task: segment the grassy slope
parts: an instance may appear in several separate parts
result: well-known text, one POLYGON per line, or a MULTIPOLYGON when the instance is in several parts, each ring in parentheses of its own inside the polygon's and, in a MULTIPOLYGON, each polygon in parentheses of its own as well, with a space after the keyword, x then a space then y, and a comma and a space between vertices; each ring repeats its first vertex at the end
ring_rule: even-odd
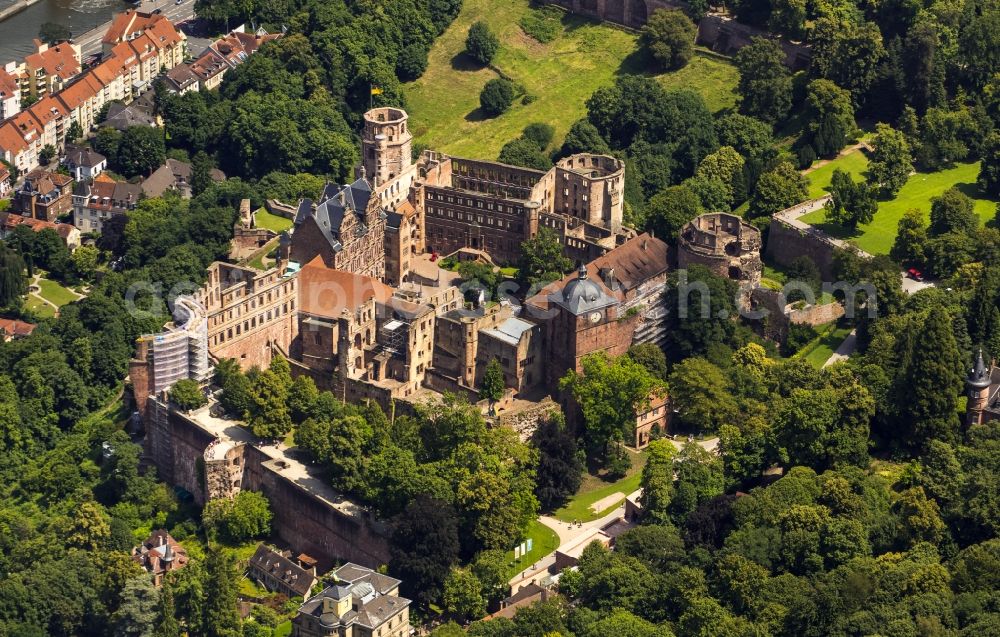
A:
POLYGON ((691 89, 701 94, 708 108, 714 112, 736 106, 736 88, 738 80, 738 73, 734 65, 724 57, 714 53, 698 50, 687 66, 675 72, 662 74, 657 79, 667 90, 691 89))
POLYGON ((585 475, 581 487, 575 496, 564 506, 553 513, 553 517, 565 522, 594 520, 609 513, 620 504, 625 497, 639 488, 642 470, 648 456, 644 453, 637 454, 629 450, 632 460, 632 467, 625 477, 615 482, 610 483, 590 474, 585 475), (602 511, 596 513, 590 508, 592 504, 615 493, 624 494, 613 505, 602 511))
MULTIPOLYGON (((996 212, 996 202, 986 199, 975 183, 979 172, 979 163, 964 163, 950 169, 932 173, 918 173, 913 175, 893 200, 880 202, 876 215, 871 224, 860 226, 857 234, 853 235, 845 228, 825 223, 825 210, 820 210, 804 216, 801 220, 819 227, 833 236, 852 240, 862 249, 872 253, 887 254, 896 236, 898 222, 906 210, 916 207, 929 216, 932 198, 938 196, 954 185, 976 200, 975 209, 983 223, 992 219, 996 212)), ((856 179, 861 177, 868 160, 860 160, 853 152, 808 175, 813 180, 810 197, 823 195, 834 168, 840 167, 853 173, 856 179)))
MULTIPOLYGON (((405 86, 412 129, 418 141, 434 149, 461 156, 494 159, 505 143, 519 136, 525 125, 535 122, 551 123, 556 129, 554 146, 560 145, 571 124, 585 115, 585 102, 596 89, 611 84, 618 73, 637 71, 635 62, 636 36, 616 28, 592 23, 577 16, 565 16, 562 21, 562 31, 552 42, 541 44, 524 34, 518 22, 530 9, 528 0, 465 0, 460 16, 435 43, 430 53, 428 68, 422 78, 405 86), (469 25, 478 20, 486 22, 503 42, 494 64, 523 86, 537 100, 526 105, 517 100, 508 113, 486 120, 478 110, 479 93, 487 81, 498 76, 493 70, 480 67, 462 53, 469 25)), ((702 93, 710 107, 718 109, 732 104, 736 70, 723 59, 700 52, 686 69, 657 78, 667 88, 692 88, 702 93)))

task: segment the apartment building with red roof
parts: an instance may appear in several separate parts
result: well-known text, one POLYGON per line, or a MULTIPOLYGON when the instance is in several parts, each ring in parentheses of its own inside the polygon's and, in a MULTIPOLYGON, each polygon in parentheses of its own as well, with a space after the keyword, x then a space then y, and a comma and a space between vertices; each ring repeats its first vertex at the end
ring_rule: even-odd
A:
POLYGON ((80 46, 71 42, 64 42, 51 46, 35 39, 36 52, 26 57, 23 66, 23 72, 27 80, 27 86, 28 94, 39 97, 59 91, 74 78, 78 76, 82 71, 80 46))
POLYGON ((16 66, 12 65, 11 65, 0 70, 0 121, 12 116, 21 110, 21 94, 20 85, 17 75, 16 66), (7 67, 12 67, 9 71, 7 67))
MULTIPOLYGON (((26 172, 38 167, 38 153, 48 144, 60 150, 71 122, 78 122, 83 130, 91 130, 98 124, 97 115, 106 103, 119 100, 127 104, 150 87, 163 68, 170 69, 183 62, 187 39, 165 16, 129 10, 117 16, 102 41, 106 59, 92 69, 80 75, 80 47, 72 43, 61 43, 52 48, 38 43, 38 51, 27 58, 14 81, 20 85, 22 96, 26 93, 42 98, 33 107, 0 123, 0 157, 26 172)), ((6 86, 0 77, 0 91, 6 86)))

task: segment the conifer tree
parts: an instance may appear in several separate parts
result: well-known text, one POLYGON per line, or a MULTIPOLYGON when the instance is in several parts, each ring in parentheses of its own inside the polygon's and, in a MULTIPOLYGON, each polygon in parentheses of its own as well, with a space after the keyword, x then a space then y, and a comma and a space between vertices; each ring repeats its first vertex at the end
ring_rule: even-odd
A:
POLYGON ((237 637, 241 635, 240 622, 237 606, 236 573, 231 561, 216 547, 209 550, 205 565, 204 602, 204 636, 209 637, 237 637))
POLYGON ((944 308, 938 305, 931 310, 926 320, 918 325, 916 337, 912 339, 901 375, 897 396, 900 403, 904 436, 912 446, 924 447, 931 439, 949 440, 955 436, 959 423, 957 408, 958 398, 963 388, 963 363, 952 329, 952 322, 944 308))

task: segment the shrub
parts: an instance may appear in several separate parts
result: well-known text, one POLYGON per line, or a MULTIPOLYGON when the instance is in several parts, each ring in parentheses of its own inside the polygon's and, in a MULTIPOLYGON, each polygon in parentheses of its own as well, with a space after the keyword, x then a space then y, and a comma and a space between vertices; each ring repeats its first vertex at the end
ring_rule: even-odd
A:
POLYGON ((514 89, 513 84, 509 81, 501 78, 497 78, 489 81, 484 87, 480 95, 480 105, 484 112, 491 116, 498 116, 510 108, 514 98, 514 89))
POLYGON ((544 123, 531 123, 523 131, 522 136, 536 144, 540 150, 546 149, 553 140, 555 130, 552 125, 544 123))
POLYGON ((519 25, 526 34, 541 43, 548 43, 555 39, 561 31, 561 11, 550 7, 532 10, 521 18, 519 25))
POLYGON ((466 52, 475 60, 484 65, 491 63, 495 56, 499 48, 499 41, 486 24, 481 21, 477 21, 470 27, 466 41, 466 52))

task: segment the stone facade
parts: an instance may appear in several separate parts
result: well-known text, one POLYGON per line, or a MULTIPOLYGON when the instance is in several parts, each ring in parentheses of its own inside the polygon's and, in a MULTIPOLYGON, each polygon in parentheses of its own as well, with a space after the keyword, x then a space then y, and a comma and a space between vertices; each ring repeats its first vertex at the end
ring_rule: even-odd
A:
POLYGON ((498 304, 494 304, 471 308, 458 308, 438 317, 436 325, 437 334, 434 342, 433 365, 435 375, 445 376, 458 385, 470 388, 476 387, 477 377, 477 356, 480 338, 483 331, 495 328, 512 316, 511 308, 498 304))
POLYGON ((244 370, 254 366, 265 367, 270 363, 273 352, 277 350, 287 354, 297 333, 296 307, 297 301, 297 279, 286 274, 280 266, 263 272, 254 268, 215 262, 209 266, 206 283, 197 295, 206 312, 208 328, 208 345, 211 355, 217 359, 234 358, 244 370))
POLYGON ((259 491, 268 498, 274 515, 273 528, 275 535, 301 551, 328 561, 349 560, 375 567, 390 561, 384 526, 365 510, 331 488, 323 476, 314 474, 314 469, 272 445, 262 445, 249 431, 235 423, 212 415, 219 407, 215 401, 187 415, 169 407, 163 399, 151 396, 146 420, 145 456, 153 463, 162 479, 191 493, 195 502, 201 504, 217 497, 232 497, 241 490, 259 491))
POLYGON ((833 274, 833 256, 839 247, 818 230, 798 228, 782 220, 776 215, 771 220, 765 252, 769 259, 780 266, 789 266, 797 257, 808 256, 817 266, 824 281, 831 281, 833 274))
POLYGON ((480 386, 487 366, 491 360, 498 360, 504 373, 506 387, 511 388, 517 393, 525 392, 543 382, 544 378, 543 336, 541 326, 512 316, 494 328, 482 330, 479 339, 479 345, 475 355, 476 387, 480 386))
POLYGON ((243 199, 240 205, 239 216, 234 226, 234 236, 231 243, 230 258, 236 261, 248 258, 277 236, 274 231, 266 228, 258 227, 256 223, 256 212, 251 209, 251 203, 249 199, 243 199))
POLYGON ((39 168, 32 171, 26 175, 22 184, 14 193, 12 209, 24 215, 46 221, 53 222, 59 217, 68 213, 72 210, 72 177, 44 170, 39 168))
POLYGON ((539 293, 527 300, 522 317, 543 324, 545 360, 549 387, 555 388, 567 370, 581 371, 580 363, 583 356, 602 351, 613 357, 623 355, 632 344, 645 342, 662 343, 665 336, 663 297, 668 268, 668 247, 664 242, 645 234, 629 241, 605 255, 580 268, 578 272, 548 286, 539 293))
POLYGON ((717 275, 739 282, 748 292, 760 284, 763 267, 760 257, 761 237, 759 230, 736 215, 725 213, 709 213, 697 217, 682 228, 678 238, 678 268, 685 269, 694 264, 703 265, 717 275))
POLYGON ((302 371, 311 375, 320 387, 328 388, 344 399, 374 399, 389 412, 392 400, 407 397, 418 391, 431 364, 435 327, 435 308, 396 295, 392 289, 373 278, 327 268, 318 257, 299 271, 300 294, 299 337, 292 348, 292 357, 302 364, 302 371))
POLYGON ((378 197, 373 195, 371 184, 362 178, 349 185, 341 186, 327 185, 317 205, 307 199, 300 203, 292 232, 289 258, 300 264, 308 263, 319 255, 328 267, 381 280, 385 273, 385 230, 387 216, 378 197))

